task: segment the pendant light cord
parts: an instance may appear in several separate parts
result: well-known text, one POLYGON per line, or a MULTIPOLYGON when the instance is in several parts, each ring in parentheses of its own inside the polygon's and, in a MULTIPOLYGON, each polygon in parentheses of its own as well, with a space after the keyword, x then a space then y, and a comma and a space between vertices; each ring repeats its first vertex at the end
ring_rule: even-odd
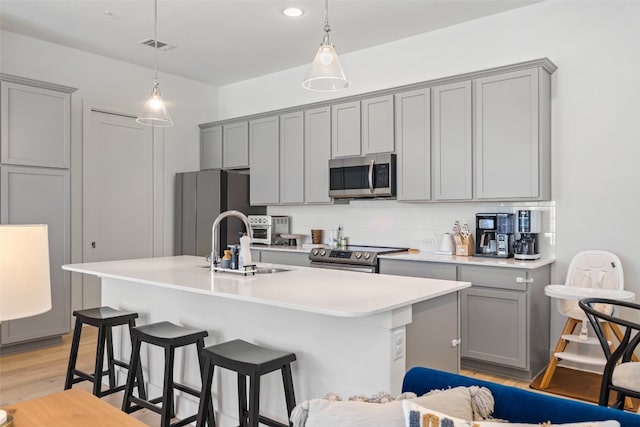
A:
POLYGON ((157 36, 157 4, 158 0, 154 0, 154 43, 155 57, 154 80, 154 84, 157 84, 158 78, 158 54, 157 47, 158 43, 157 36))
POLYGON ((327 45, 330 44, 330 36, 329 34, 331 30, 329 23, 329 17, 328 0, 325 0, 325 21, 324 30, 325 34, 323 38, 323 44, 327 45))

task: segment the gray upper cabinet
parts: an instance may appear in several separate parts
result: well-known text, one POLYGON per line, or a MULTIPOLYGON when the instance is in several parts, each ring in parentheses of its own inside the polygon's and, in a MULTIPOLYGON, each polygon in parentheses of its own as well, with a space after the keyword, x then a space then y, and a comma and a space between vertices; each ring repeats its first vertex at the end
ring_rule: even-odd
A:
POLYGON ((203 125, 201 156, 202 168, 220 168, 216 153, 222 152, 222 169, 249 168, 248 121, 279 116, 281 128, 279 158, 280 193, 279 204, 331 203, 328 193, 329 181, 327 159, 393 152, 397 154, 397 200, 413 202, 434 201, 470 201, 475 202, 538 201, 551 199, 551 130, 551 75, 557 68, 552 62, 546 58, 417 83, 398 88, 269 112, 203 125), (219 135, 214 126, 222 127, 222 147, 220 151, 219 135), (300 145, 300 132, 304 133, 303 154, 300 145), (301 130, 300 110, 304 110, 301 130), (304 168, 298 161, 304 155, 304 168))
POLYGON ((279 129, 279 116, 269 117, 250 121, 249 125, 250 145, 250 167, 251 171, 250 202, 251 205, 260 205, 279 204, 279 198, 280 174, 279 149, 280 142, 279 129))
POLYGON ((43 168, 2 165, 0 169, 0 224, 48 224, 52 309, 43 314, 31 317, 3 322, 1 326, 2 332, 0 342, 3 346, 65 334, 69 332, 71 311, 70 273, 62 270, 61 265, 70 263, 70 174, 68 170, 51 168, 43 168))
POLYGON ((356 101, 331 106, 331 152, 332 158, 356 156, 361 154, 361 108, 360 101, 356 101))
POLYGON ((362 154, 372 154, 390 152, 394 152, 394 99, 392 94, 384 96, 366 99, 361 101, 362 117, 362 154))
POLYGON ((328 163, 331 157, 331 110, 329 106, 304 111, 304 125, 305 177, 304 181, 305 191, 305 203, 331 203, 331 199, 328 195, 329 191, 329 172, 328 163))
POLYGON ((304 113, 301 111, 280 116, 280 204, 303 204, 304 198, 304 113))
POLYGON ((475 198, 485 200, 549 200, 550 193, 550 76, 546 69, 539 67, 500 74, 474 80, 475 113, 474 117, 475 131, 475 198))
POLYGON ((472 196, 472 118, 471 81, 464 81, 456 83, 433 87, 433 120, 432 124, 433 134, 433 157, 432 161, 433 195, 433 200, 470 200, 472 196))
POLYGON ((223 154, 222 131, 222 126, 214 126, 216 127, 206 128, 201 130, 200 163, 200 170, 213 169, 222 169, 223 165, 223 154))
POLYGON ((431 196, 431 180, 430 176, 431 154, 430 89, 426 88, 395 94, 395 131, 397 162, 397 200, 420 201, 429 200, 431 196))
POLYGON ((65 91, 56 90, 9 81, 1 81, 0 86, 0 93, 1 140, 0 145, 1 163, 9 164, 61 168, 70 168, 70 106, 71 98, 70 94, 74 89, 62 87, 65 91))
POLYGON ((249 139, 248 122, 245 121, 226 125, 223 125, 223 169, 240 169, 249 167, 249 139))

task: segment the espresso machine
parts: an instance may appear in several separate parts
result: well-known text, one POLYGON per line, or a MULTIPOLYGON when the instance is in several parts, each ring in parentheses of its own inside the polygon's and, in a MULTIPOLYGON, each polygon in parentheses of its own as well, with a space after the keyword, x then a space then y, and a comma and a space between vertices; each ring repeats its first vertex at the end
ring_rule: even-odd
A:
POLYGON ((487 257, 508 258, 513 256, 514 224, 514 214, 508 213, 480 213, 476 215, 476 248, 474 256, 487 257))
POLYGON ((519 210, 517 216, 517 233, 519 234, 519 238, 514 242, 514 258, 521 260, 535 260, 540 258, 538 243, 538 235, 541 231, 541 219, 539 211, 525 210, 519 210))

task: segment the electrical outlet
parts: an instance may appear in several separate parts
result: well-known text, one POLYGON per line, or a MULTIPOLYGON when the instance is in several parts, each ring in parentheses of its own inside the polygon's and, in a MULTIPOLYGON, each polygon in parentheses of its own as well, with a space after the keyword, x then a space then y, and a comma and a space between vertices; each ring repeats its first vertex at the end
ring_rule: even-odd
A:
POLYGON ((392 336, 392 344, 393 360, 397 360, 403 358, 405 354, 405 332, 403 328, 394 332, 392 336))

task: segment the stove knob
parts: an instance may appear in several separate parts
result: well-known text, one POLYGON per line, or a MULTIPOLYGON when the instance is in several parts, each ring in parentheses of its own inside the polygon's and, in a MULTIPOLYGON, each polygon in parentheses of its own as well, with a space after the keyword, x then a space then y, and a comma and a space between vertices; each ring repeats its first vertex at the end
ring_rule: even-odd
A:
POLYGON ((364 257, 367 261, 371 256, 371 254, 367 252, 364 253, 364 257))
POLYGON ((356 259, 360 259, 362 257, 362 253, 360 252, 356 252, 355 255, 356 259))
POLYGON ((317 249, 313 249, 312 254, 313 256, 317 256, 318 255, 318 251, 317 249))
POLYGON ((325 256, 326 252, 324 249, 321 249, 320 251, 320 255, 323 256, 325 256))

